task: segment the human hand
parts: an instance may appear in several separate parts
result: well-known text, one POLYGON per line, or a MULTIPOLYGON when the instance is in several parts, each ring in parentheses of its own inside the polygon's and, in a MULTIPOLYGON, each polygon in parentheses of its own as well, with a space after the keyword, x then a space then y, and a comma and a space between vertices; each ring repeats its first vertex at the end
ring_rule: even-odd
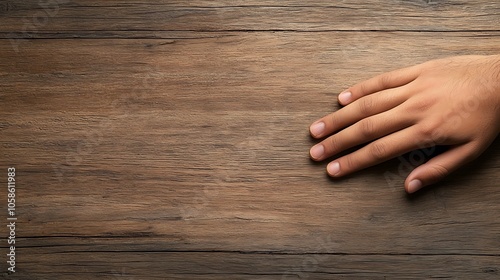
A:
POLYGON ((427 185, 437 182, 464 164, 476 158, 490 145, 500 132, 500 55, 496 56, 461 56, 435 60, 411 67, 383 74, 353 86, 338 96, 339 104, 346 106, 313 123, 310 128, 311 135, 317 139, 330 136, 311 148, 310 155, 313 160, 322 161, 352 147, 367 143, 364 147, 330 162, 327 167, 328 174, 333 177, 340 177, 382 162, 414 150, 432 147, 438 145, 448 145, 450 149, 414 169, 407 177, 404 184, 407 192, 412 193, 427 185))

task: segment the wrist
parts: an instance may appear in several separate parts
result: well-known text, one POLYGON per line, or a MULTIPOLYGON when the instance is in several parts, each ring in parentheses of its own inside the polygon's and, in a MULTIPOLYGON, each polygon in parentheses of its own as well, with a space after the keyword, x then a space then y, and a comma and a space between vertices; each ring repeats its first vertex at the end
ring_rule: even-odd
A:
MULTIPOLYGON (((492 55, 488 57, 488 58, 490 62, 489 64, 490 66, 486 69, 490 69, 487 71, 491 71, 490 77, 492 78, 488 80, 492 83, 489 86, 493 98, 493 102, 495 102, 497 110, 497 124, 500 123, 500 55, 492 55)), ((500 126, 499 129, 500 131, 500 126)))
POLYGON ((486 86, 487 93, 492 95, 492 101, 497 103, 500 109, 500 55, 491 55, 486 57, 487 61, 484 66, 483 71, 483 86, 486 86))

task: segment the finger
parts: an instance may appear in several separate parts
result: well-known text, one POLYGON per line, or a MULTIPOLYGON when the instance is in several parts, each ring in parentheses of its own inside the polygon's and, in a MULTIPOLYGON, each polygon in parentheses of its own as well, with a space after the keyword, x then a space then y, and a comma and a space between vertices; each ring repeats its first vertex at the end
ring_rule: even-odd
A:
POLYGON ((424 139, 418 134, 418 130, 413 127, 411 127, 399 131, 377 140, 352 153, 331 162, 327 167, 327 171, 330 176, 337 177, 343 176, 362 169, 378 164, 416 149, 432 146, 432 141, 424 139))
POLYGON ((478 154, 475 145, 472 143, 455 146, 448 151, 433 158, 426 163, 421 165, 411 172, 405 181, 405 188, 408 193, 413 193, 425 186, 438 182, 464 164, 476 158, 478 154))
POLYGON ((331 134, 355 123, 364 118, 384 112, 396 107, 406 101, 411 93, 409 88, 405 87, 402 88, 385 90, 358 100, 352 104, 326 116, 315 122, 310 127, 310 132, 313 137, 320 138, 331 134))
POLYGON ((405 68, 382 74, 357 84, 351 87, 345 91, 338 95, 338 99, 339 103, 343 105, 347 105, 360 98, 364 96, 372 94, 380 91, 398 87, 405 85, 411 82, 416 79, 422 70, 422 64, 406 68, 405 68))
POLYGON ((310 153, 311 157, 315 160, 322 160, 345 150, 368 142, 406 128, 412 125, 413 123, 411 116, 400 111, 402 110, 394 107, 394 109, 361 120, 324 140, 320 143, 311 148, 310 153))

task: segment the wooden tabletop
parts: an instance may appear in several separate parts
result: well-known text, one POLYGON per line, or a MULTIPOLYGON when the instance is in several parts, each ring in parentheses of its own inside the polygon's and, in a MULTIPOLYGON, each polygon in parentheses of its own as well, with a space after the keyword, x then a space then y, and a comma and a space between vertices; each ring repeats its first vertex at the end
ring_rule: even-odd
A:
POLYGON ((307 152, 315 142, 308 134, 308 126, 316 119, 339 108, 335 98, 344 88, 379 73, 441 57, 466 54, 500 54, 500 2, 483 0, 457 1, 448 0, 288 1, 255 0, 235 1, 56 0, 22 1, 5 0, 0 2, 0 158, 2 238, 0 245, 1 279, 417 279, 440 278, 463 279, 500 279, 500 141, 496 141, 478 160, 439 183, 414 195, 406 195, 402 186, 406 175, 421 159, 402 157, 339 180, 328 179, 325 171, 326 163, 312 163, 307 152), (8 201, 8 168, 15 168, 15 205, 10 215, 8 201), (12 231, 6 226, 15 221, 15 273, 8 272, 12 231))

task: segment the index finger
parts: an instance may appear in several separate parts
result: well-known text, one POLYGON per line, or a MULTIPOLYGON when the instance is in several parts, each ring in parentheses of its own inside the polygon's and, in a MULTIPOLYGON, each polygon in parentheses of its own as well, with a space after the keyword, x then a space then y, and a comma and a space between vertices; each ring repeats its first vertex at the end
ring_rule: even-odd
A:
POLYGON ((423 64, 413 66, 396 70, 379 75, 365 81, 359 83, 342 92, 338 97, 339 103, 343 105, 346 105, 364 96, 384 90, 403 86, 415 80, 422 71, 423 64))

